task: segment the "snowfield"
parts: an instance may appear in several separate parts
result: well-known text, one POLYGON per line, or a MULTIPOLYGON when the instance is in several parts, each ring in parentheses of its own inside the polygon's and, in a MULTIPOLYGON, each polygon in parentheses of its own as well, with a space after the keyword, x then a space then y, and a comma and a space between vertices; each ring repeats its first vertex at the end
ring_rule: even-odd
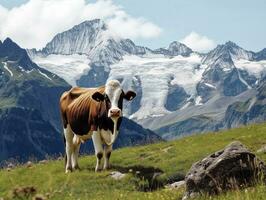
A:
POLYGON ((266 70, 266 60, 258 61, 252 61, 241 59, 239 60, 234 60, 234 63, 236 67, 240 69, 245 70, 250 74, 256 76, 257 78, 261 78, 261 75, 265 74, 266 70))
POLYGON ((77 54, 69 55, 52 54, 46 57, 39 57, 37 56, 33 58, 33 61, 39 65, 41 67, 55 74, 56 74, 68 82, 71 86, 76 86, 76 80, 78 80, 82 74, 89 70, 90 69, 89 65, 90 61, 86 55, 79 55, 77 54))
POLYGON ((166 99, 168 95, 169 87, 176 84, 183 87, 187 93, 191 95, 195 94, 196 88, 196 84, 201 80, 202 74, 207 66, 201 64, 201 58, 199 55, 195 54, 189 57, 178 56, 170 58, 162 55, 150 54, 142 56, 127 55, 119 62, 110 66, 111 69, 109 79, 122 79, 125 87, 127 90, 133 86, 133 82, 139 78, 142 90, 141 108, 137 112, 129 117, 139 119, 158 116, 170 113, 166 108, 165 110, 166 99))

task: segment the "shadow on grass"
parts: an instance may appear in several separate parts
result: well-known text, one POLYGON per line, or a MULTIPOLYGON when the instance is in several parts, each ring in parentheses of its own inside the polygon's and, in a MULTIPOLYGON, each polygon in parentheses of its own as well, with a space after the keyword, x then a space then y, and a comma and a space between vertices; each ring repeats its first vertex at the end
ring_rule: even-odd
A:
MULTIPOLYGON (((136 165, 129 166, 115 165, 111 165, 111 167, 108 171, 118 171, 125 174, 131 174, 132 176, 129 181, 133 183, 135 186, 136 190, 141 191, 147 192, 152 191, 159 189, 163 187, 167 184, 179 181, 184 180, 185 174, 182 172, 178 172, 169 176, 166 175, 162 169, 150 166, 136 165)), ((94 171, 94 167, 88 167, 85 169, 81 169, 84 170, 94 171)))

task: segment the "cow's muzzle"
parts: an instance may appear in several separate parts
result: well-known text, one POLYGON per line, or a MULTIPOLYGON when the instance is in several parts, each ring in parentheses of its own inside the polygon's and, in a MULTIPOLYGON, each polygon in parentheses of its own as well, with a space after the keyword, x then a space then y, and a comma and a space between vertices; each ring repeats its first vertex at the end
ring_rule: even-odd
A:
POLYGON ((109 112, 109 117, 113 118, 120 117, 121 117, 121 110, 116 108, 114 109, 110 109, 109 112))

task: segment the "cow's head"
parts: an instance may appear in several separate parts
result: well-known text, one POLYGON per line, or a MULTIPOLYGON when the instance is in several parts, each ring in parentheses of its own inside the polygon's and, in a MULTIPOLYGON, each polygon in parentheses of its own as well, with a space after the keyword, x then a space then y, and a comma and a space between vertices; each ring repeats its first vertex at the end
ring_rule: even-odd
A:
POLYGON ((108 117, 112 119, 112 120, 116 120, 120 117, 122 117, 122 113, 123 99, 130 101, 136 96, 136 93, 132 91, 128 91, 125 93, 122 89, 120 84, 119 81, 115 80, 111 80, 107 82, 105 86, 105 90, 104 94, 103 94, 99 92, 95 92, 92 96, 93 99, 99 102, 103 101, 105 103, 108 117))

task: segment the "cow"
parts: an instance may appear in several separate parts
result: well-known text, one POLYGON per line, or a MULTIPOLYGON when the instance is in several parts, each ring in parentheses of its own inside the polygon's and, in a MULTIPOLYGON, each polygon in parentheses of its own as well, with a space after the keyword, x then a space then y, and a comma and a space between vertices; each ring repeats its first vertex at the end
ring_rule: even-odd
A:
POLYGON ((136 92, 130 91, 124 92, 118 80, 110 80, 103 86, 96 88, 87 88, 75 87, 63 93, 60 99, 60 108, 64 132, 65 149, 66 153, 65 160, 65 172, 68 173, 76 169, 80 169, 78 163, 78 156, 81 143, 83 143, 92 137, 97 163, 96 161, 95 171, 98 171, 102 169, 101 164, 101 160, 104 156, 104 164, 103 169, 109 169, 109 161, 112 150, 112 146, 117 137, 122 118, 123 99, 130 101, 136 96, 136 92))

